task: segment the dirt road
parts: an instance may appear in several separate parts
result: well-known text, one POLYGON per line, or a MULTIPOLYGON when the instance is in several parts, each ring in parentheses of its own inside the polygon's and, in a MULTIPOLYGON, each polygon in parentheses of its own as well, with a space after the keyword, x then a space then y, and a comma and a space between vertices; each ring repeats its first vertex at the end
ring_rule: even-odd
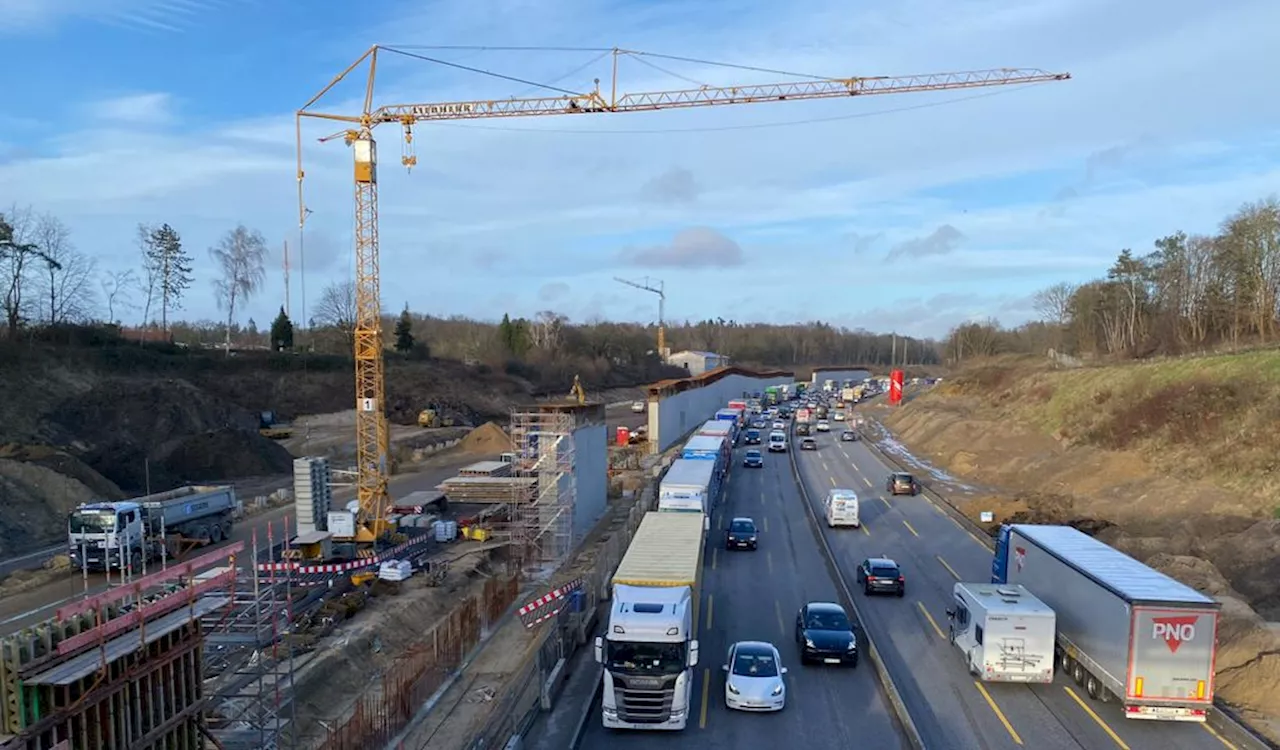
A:
MULTIPOLYGON (((0 602, 0 634, 7 634, 51 617, 58 606, 86 593, 92 594, 107 590, 107 579, 101 574, 90 574, 86 582, 82 574, 74 573, 60 578, 41 588, 5 597, 0 602)), ((419 471, 396 476, 391 479, 392 496, 400 496, 414 491, 432 489, 442 481, 454 475, 461 466, 477 461, 498 458, 473 454, 447 454, 425 462, 419 471)), ((267 511, 249 518, 237 525, 228 542, 243 541, 249 545, 256 530, 259 547, 265 547, 268 525, 272 526, 277 534, 283 533, 284 518, 288 517, 292 529, 293 506, 289 505, 267 511)), ((340 504, 353 497, 353 490, 345 488, 335 492, 335 504, 340 504)), ((250 555, 242 555, 240 561, 243 566, 250 563, 250 555)))

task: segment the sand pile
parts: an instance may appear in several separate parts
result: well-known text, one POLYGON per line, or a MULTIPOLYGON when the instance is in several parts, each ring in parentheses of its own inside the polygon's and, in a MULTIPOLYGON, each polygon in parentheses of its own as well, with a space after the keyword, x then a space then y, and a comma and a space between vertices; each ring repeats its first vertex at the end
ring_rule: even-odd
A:
POLYGON ((497 454, 513 451, 511 439, 505 431, 494 422, 488 422, 470 432, 459 444, 459 449, 465 452, 489 454, 497 454))

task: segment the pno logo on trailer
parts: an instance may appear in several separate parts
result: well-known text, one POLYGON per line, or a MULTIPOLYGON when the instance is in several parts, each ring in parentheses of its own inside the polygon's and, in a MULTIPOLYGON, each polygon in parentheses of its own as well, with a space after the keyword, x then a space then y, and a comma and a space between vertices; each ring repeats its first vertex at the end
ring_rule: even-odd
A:
POLYGON ((1196 635, 1196 626, 1199 616, 1177 616, 1175 617, 1153 618, 1153 638, 1164 641, 1171 653, 1176 653, 1183 643, 1194 640, 1196 635))

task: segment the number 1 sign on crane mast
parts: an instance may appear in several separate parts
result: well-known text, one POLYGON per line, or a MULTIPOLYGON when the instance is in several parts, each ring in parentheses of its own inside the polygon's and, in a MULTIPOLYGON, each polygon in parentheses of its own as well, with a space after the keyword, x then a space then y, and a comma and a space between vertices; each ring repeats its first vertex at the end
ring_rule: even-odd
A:
POLYGON ((389 433, 386 419, 381 322, 377 206, 377 151, 372 130, 382 124, 400 124, 404 140, 402 165, 410 169, 418 163, 413 152, 413 128, 417 123, 477 119, 637 112, 770 102, 779 102, 983 88, 1069 80, 1070 74, 1030 69, 1000 69, 892 77, 815 78, 791 82, 630 93, 617 93, 618 61, 625 56, 691 60, 613 48, 611 85, 608 98, 600 91, 598 78, 593 91, 544 97, 382 105, 374 106, 374 92, 379 54, 391 53, 462 68, 391 47, 373 46, 296 112, 298 198, 300 228, 304 220, 301 120, 307 118, 344 123, 347 129, 320 140, 327 141, 340 137, 353 149, 356 223, 356 298, 355 355, 358 516, 355 541, 370 543, 387 533, 389 454, 389 433), (368 67, 363 110, 357 115, 314 112, 311 107, 366 60, 368 67))

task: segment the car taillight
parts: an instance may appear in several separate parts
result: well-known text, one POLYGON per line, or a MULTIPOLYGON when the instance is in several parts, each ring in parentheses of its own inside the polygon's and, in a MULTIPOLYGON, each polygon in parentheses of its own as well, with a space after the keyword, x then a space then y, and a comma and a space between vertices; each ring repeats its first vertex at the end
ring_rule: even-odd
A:
POLYGON ((904 583, 905 581, 904 577, 900 575, 898 578, 898 582, 900 583, 904 583))

